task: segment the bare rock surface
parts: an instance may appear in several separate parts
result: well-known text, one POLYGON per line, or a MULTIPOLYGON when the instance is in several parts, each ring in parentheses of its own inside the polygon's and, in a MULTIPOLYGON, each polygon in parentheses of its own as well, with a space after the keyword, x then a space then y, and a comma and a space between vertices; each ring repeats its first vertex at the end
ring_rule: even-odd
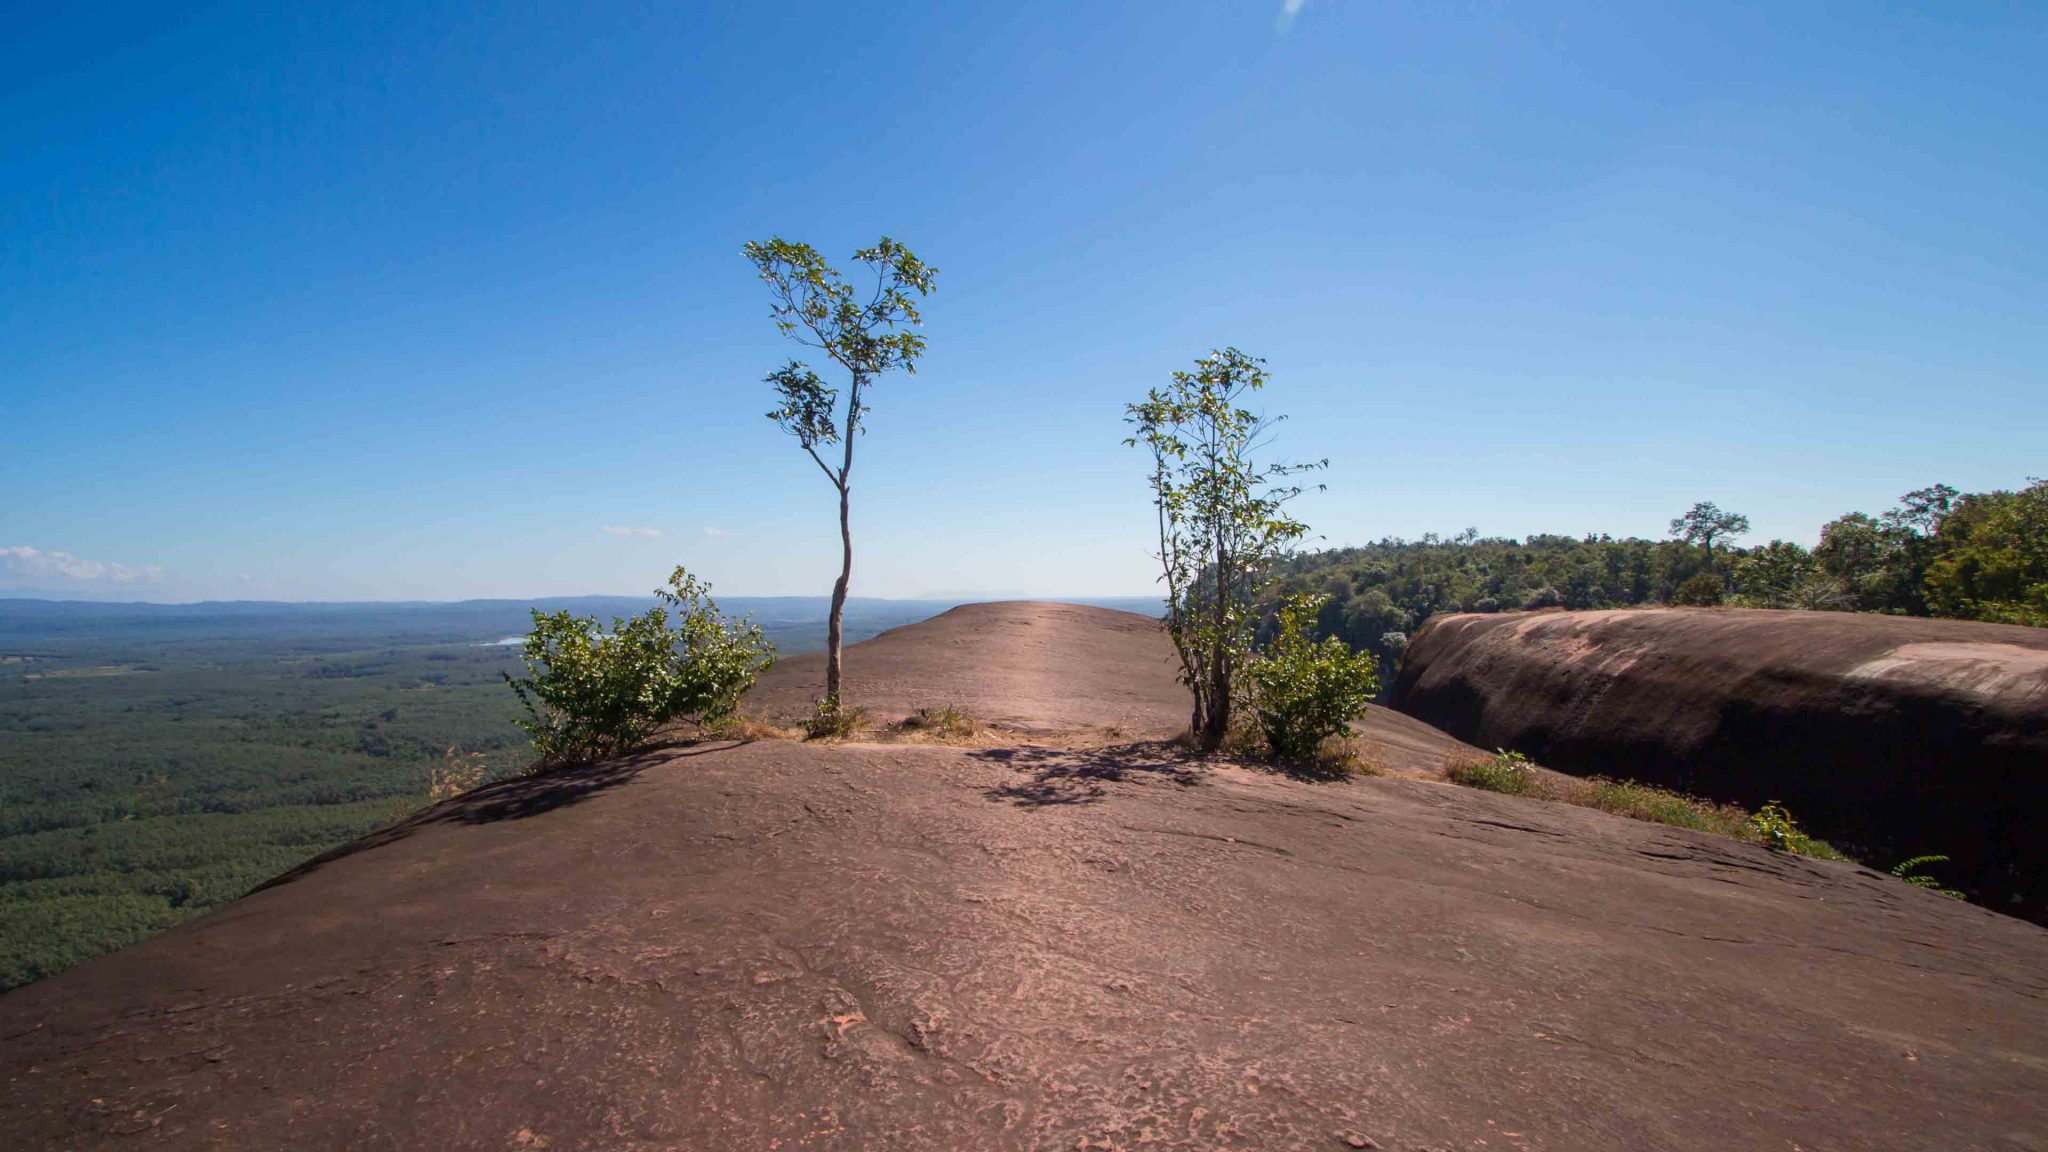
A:
MULTIPOLYGON (((1010 601, 964 605, 847 648, 845 703, 864 709, 876 724, 894 723, 922 708, 952 706, 1011 735, 1068 744, 1167 739, 1189 730, 1190 697, 1180 682, 1176 652, 1156 619, 1118 610, 1053 602, 1010 601)), ((1475 758, 1486 753, 1398 712, 1377 706, 1356 726, 1366 758, 1379 768, 1399 774, 1440 778, 1445 760, 1475 758)), ((825 658, 821 651, 780 660, 746 697, 746 711, 763 718, 788 723, 812 713, 823 693, 825 658)))
POLYGON ((1562 771, 1646 780, 1752 806, 1781 800, 1813 830, 1889 859, 1926 852, 1954 857, 1946 875, 1981 893, 1989 903, 2041 921, 2048 915, 2048 629, 1841 613, 1704 609, 1438 616, 1415 635, 1391 694, 1393 706, 1437 728, 1487 747, 1512 747, 1562 771))
MULTIPOLYGON (((1190 710, 1173 649, 1157 621, 1130 612, 1053 602, 1011 601, 963 605, 920 623, 894 629, 847 649, 845 703, 866 709, 876 720, 895 721, 922 707, 956 706, 982 721, 1021 731, 1064 733, 1080 730, 1123 731, 1132 735, 1167 736, 1186 729, 1190 710)), ((749 695, 747 709, 766 718, 788 720, 809 713, 824 693, 825 653, 814 652, 780 660, 749 695)))
MULTIPOLYGON (((1158 742, 1084 742, 984 747, 698 743, 478 790, 322 858, 225 909, 0 999, 0 1128, 12 1148, 675 1149, 1758 1149, 2048 1149, 2048 932, 1868 872, 1580 809, 1390 776, 1319 785, 1179 756, 1158 742)), ((1098 712, 1015 713, 1020 724, 1139 727, 1134 702, 1104 695, 1098 712)), ((1421 761, 1460 746, 1404 720, 1374 754, 1421 761)), ((875 648, 849 650, 849 677, 888 680, 875 648)), ((1092 684, 1051 652, 1048 673, 1092 684)), ((997 642, 964 652, 986 665, 997 642)))

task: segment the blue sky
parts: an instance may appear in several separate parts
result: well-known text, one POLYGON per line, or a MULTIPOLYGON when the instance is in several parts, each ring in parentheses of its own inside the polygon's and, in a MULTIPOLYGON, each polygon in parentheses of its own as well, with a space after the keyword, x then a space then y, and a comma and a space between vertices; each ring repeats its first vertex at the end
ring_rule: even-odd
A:
POLYGON ((830 487, 769 421, 762 375, 788 357, 739 247, 779 232, 839 257, 887 232, 941 269, 921 374, 883 382, 855 471, 856 594, 1125 594, 1150 590, 1143 460, 1120 444, 1122 406, 1214 345, 1234 344, 1269 359, 1286 454, 1330 458, 1329 490, 1296 505, 1329 545, 1437 531, 1659 534, 1700 498, 1750 514, 1757 538, 1814 539, 1822 521, 1937 481, 1983 490, 2048 472, 2048 6, 2002 5, 1543 6, 1277 2, 1224 5, 735 5, 17 6, 0 47, 0 587, 143 598, 436 598, 645 591, 680 560, 732 595, 824 593, 837 561, 830 487))

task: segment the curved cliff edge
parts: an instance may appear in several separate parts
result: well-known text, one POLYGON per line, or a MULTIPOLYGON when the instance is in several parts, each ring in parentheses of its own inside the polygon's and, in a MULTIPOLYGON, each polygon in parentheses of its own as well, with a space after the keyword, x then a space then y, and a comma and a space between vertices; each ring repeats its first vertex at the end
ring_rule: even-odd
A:
MULTIPOLYGON (((23 1149, 676 1150, 1384 1149, 1390 1152, 2036 1149, 2048 1127, 2048 931, 1851 866, 1579 808, 1395 776, 1310 784, 1132 737, 1183 725, 1186 705, 1156 622, 1100 610, 1007 603, 967 607, 847 650, 850 696, 873 713, 957 701, 1018 725, 975 745, 690 741, 562 773, 493 784, 428 809, 149 941, 0 996, 0 1133, 23 1149)), ((1378 708, 1361 735, 1369 756, 1397 773, 1471 750, 1411 719, 1378 708)), ((762 683, 758 707, 803 709, 817 669, 798 659, 762 683)))
POLYGON ((1389 698, 1393 706, 1445 732, 1483 746, 1513 748, 1561 771, 1640 779, 1750 806, 1781 800, 1816 834, 1864 847, 1885 858, 1941 852, 1954 858, 1945 872, 1992 904, 2039 921, 2048 915, 2048 630, 1977 623, 1838 613, 1712 609, 1654 609, 1443 616, 1432 620, 1413 638, 1389 698))

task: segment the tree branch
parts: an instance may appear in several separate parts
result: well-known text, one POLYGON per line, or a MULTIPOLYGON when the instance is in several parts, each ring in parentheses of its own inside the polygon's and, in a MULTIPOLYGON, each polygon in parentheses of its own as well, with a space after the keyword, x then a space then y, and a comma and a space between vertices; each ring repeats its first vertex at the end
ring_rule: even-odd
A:
POLYGON ((817 453, 811 444, 803 444, 805 450, 835 487, 843 487, 842 478, 836 476, 817 453))

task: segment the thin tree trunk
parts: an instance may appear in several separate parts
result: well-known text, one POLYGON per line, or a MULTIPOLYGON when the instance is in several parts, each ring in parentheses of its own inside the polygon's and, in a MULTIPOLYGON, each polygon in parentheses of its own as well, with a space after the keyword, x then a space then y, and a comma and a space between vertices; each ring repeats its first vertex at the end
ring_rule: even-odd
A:
POLYGON ((843 552, 842 569, 834 585, 828 623, 828 658, 826 674, 826 699, 836 708, 840 695, 842 672, 842 660, 841 653, 843 613, 849 587, 853 554, 850 534, 849 501, 847 489, 842 487, 840 491, 839 513, 843 552))
POLYGON ((1212 612, 1215 641, 1210 678, 1209 713, 1201 741, 1202 750, 1212 752, 1220 748, 1227 733, 1230 709, 1230 683, 1229 646, 1225 632, 1229 608, 1226 598, 1228 583, 1227 551, 1219 529, 1215 567, 1215 601, 1212 612))
POLYGON ((859 371, 854 371, 852 379, 843 435, 843 457, 837 478, 839 497, 839 514, 842 543, 842 569, 835 583, 828 621, 828 657, 826 679, 826 701, 835 712, 839 707, 842 678, 842 629, 844 605, 848 594, 853 555, 851 542, 849 497, 851 472, 864 380, 859 371))

